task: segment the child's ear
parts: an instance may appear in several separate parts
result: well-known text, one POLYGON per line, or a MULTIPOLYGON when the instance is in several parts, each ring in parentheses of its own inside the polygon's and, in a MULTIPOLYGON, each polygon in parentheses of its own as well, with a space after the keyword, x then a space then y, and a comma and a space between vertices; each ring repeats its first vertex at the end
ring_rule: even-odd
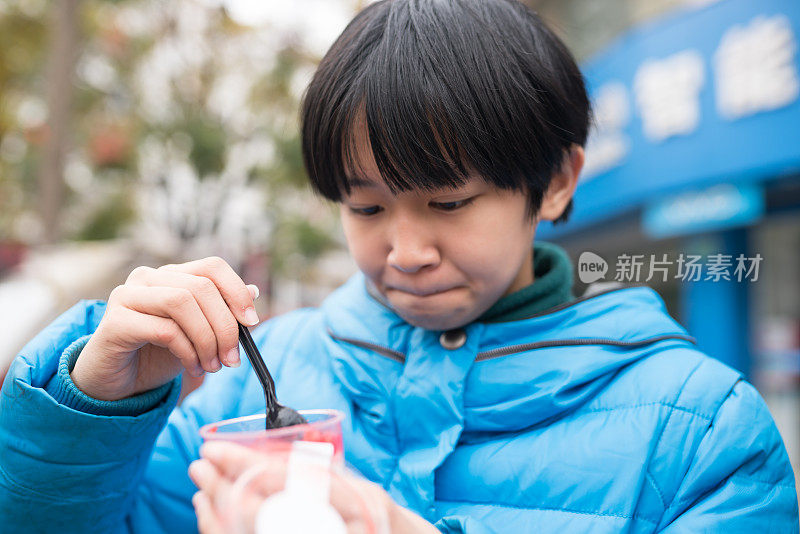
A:
POLYGON ((585 157, 583 147, 573 144, 570 149, 565 155, 560 169, 554 172, 537 216, 538 220, 555 220, 563 213, 574 194, 578 181, 578 177, 583 166, 585 157))

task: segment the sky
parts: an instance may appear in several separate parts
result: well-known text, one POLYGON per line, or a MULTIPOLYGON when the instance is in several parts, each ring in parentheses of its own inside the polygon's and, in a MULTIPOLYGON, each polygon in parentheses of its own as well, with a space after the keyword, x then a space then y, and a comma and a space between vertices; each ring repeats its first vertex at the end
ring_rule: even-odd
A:
MULTIPOLYGON (((304 41, 311 51, 321 56, 333 42, 354 15, 356 11, 357 0, 294 0, 290 2, 283 0, 204 0, 207 4, 216 5, 224 4, 234 20, 245 25, 270 27, 289 32, 297 31, 304 36, 304 41)), ((364 5, 372 2, 365 0, 364 5)))

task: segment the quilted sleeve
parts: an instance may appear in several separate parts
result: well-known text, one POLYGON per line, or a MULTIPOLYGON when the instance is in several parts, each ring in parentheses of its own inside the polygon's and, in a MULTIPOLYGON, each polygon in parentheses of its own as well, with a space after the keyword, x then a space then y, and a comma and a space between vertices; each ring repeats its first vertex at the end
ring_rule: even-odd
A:
POLYGON ((156 439, 178 399, 180 383, 174 380, 165 396, 151 409, 138 415, 106 416, 89 413, 61 404, 47 392, 46 387, 57 371, 62 354, 74 343, 94 331, 105 309, 104 303, 81 302, 60 317, 32 340, 15 359, 4 382, 0 398, 0 530, 12 532, 95 532, 114 533, 127 531, 124 520, 131 508, 135 488, 140 482, 156 439))
POLYGON ((775 532, 798 533, 798 504, 793 472, 784 445, 772 418, 762 398, 749 383, 739 380, 718 410, 696 452, 677 492, 665 512, 658 530, 666 534, 693 533, 775 532))

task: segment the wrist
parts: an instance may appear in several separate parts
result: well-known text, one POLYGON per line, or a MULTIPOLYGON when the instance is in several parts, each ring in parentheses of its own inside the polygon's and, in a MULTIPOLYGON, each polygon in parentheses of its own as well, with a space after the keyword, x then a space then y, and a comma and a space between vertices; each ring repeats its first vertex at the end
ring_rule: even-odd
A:
POLYGON ((104 391, 104 389, 96 387, 98 381, 93 378, 94 371, 90 365, 86 365, 88 359, 80 356, 85 353, 91 342, 91 338, 85 347, 81 351, 73 365, 68 371, 71 381, 78 390, 89 397, 97 400, 106 401, 116 401, 123 397, 113 395, 108 391, 104 391))
POLYGON ((68 370, 70 380, 80 392, 93 399, 105 402, 114 402, 134 395, 133 386, 109 378, 115 376, 119 377, 120 373, 104 369, 104 360, 97 357, 95 347, 95 336, 94 334, 76 356, 76 359, 68 370))
POLYGON ((80 412, 96 415, 107 416, 138 416, 155 408, 165 402, 171 402, 172 397, 176 397, 180 390, 180 379, 174 381, 163 386, 141 394, 117 400, 102 400, 88 394, 77 386, 73 380, 71 372, 77 363, 78 358, 89 339, 89 335, 80 338, 67 347, 60 358, 58 368, 56 373, 45 386, 45 390, 59 404, 80 412))

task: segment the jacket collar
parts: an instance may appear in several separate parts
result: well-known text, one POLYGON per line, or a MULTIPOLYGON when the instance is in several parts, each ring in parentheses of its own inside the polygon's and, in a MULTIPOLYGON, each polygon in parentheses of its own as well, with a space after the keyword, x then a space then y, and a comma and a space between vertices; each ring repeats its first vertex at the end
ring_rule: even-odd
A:
MULTIPOLYGON (((665 304, 657 292, 645 285, 632 285, 619 287, 576 299, 521 319, 489 324, 483 329, 476 360, 482 361, 539 348, 582 345, 602 345, 622 348, 647 345, 663 338, 681 339, 692 343, 696 342, 667 312, 665 304)), ((329 333, 332 337, 351 343, 385 349, 377 352, 402 363, 405 358, 402 349, 406 344, 409 332, 416 329, 394 313, 362 273, 358 273, 326 299, 322 307, 329 333)))
MULTIPOLYGON (((470 340, 468 347, 472 352, 468 358, 458 354, 459 365, 468 367, 463 370, 464 404, 481 414, 472 421, 475 428, 524 427, 575 407, 597 393, 619 370, 652 352, 654 344, 677 344, 685 346, 696 342, 667 312, 663 301, 654 290, 646 286, 628 286, 580 298, 527 318, 508 322, 487 324, 473 323, 464 327, 470 340)), ((456 354, 443 348, 436 341, 442 333, 427 331, 411 326, 369 293, 364 275, 359 272, 325 300, 322 306, 329 336, 346 349, 340 353, 340 369, 349 367, 372 368, 375 372, 364 375, 376 384, 350 384, 354 391, 360 388, 390 392, 398 376, 409 373, 406 361, 420 362, 420 356, 413 353, 423 347, 430 359, 455 360, 456 354), (397 367, 389 376, 385 376, 387 360, 397 367)), ((435 374, 437 363, 425 362, 435 374)))
MULTIPOLYGON (((327 327, 333 374, 353 405, 353 428, 372 435, 373 445, 400 455, 392 474, 384 474, 386 488, 399 501, 431 519, 435 471, 460 443, 483 440, 494 434, 520 431, 551 421, 581 407, 609 386, 625 367, 670 344, 687 345, 691 340, 677 323, 669 317, 658 294, 647 287, 624 288, 583 298, 525 319, 499 323, 473 323, 463 327, 465 343, 457 348, 445 348, 440 341, 441 333, 414 328, 369 294, 363 274, 357 274, 324 301, 322 311, 327 327)), ((364 446, 354 429, 350 438, 351 457, 359 469, 379 473, 378 461, 369 460, 371 448, 364 446)))
POLYGON ((469 340, 465 348, 472 352, 466 357, 458 351, 446 351, 437 341, 442 332, 430 332, 410 325, 370 295, 363 274, 359 273, 326 299, 322 306, 329 336, 346 350, 339 351, 337 369, 373 369, 349 385, 353 393, 361 389, 391 393, 399 376, 413 373, 407 365, 425 365, 433 380, 461 380, 457 387, 462 391, 467 427, 475 430, 523 428, 577 407, 599 392, 624 367, 652 353, 656 345, 688 345, 696 342, 667 312, 663 301, 654 290, 646 286, 623 287, 577 299, 525 319, 487 324, 473 323, 464 327, 469 340), (445 376, 444 370, 455 366, 463 368, 453 376, 445 376))

